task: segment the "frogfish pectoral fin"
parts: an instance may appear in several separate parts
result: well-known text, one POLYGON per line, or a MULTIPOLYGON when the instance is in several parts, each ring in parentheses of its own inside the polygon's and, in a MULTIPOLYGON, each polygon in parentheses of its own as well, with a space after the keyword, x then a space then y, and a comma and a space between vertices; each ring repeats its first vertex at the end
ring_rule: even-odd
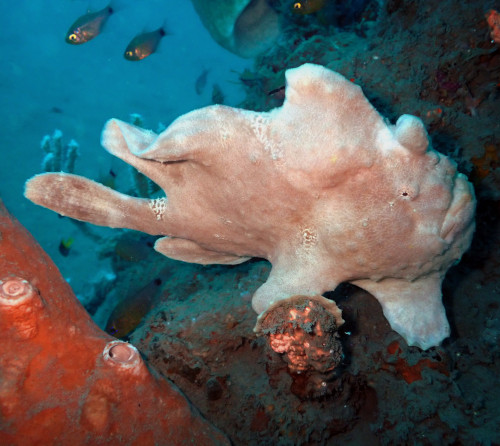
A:
POLYGON ((161 233, 158 222, 150 208, 149 200, 136 198, 117 192, 112 189, 80 176, 64 173, 48 173, 34 176, 25 183, 25 196, 34 203, 52 210, 64 216, 103 226, 133 229, 151 234, 161 233), (144 218, 149 214, 151 218, 144 218))
POLYGON ((178 260, 190 263, 194 263, 206 265, 211 264, 227 264, 234 265, 242 263, 250 259, 250 257, 242 257, 232 254, 208 250, 191 240, 179 238, 164 237, 157 240, 154 247, 156 251, 172 259, 178 260))
POLYGON ((441 285, 443 276, 436 272, 412 281, 400 279, 385 279, 378 282, 367 280, 353 281, 352 283, 364 289, 370 293, 380 302, 384 314, 392 329, 401 335, 410 346, 417 346, 424 350, 440 344, 443 339, 449 336, 450 330, 442 300, 441 285))

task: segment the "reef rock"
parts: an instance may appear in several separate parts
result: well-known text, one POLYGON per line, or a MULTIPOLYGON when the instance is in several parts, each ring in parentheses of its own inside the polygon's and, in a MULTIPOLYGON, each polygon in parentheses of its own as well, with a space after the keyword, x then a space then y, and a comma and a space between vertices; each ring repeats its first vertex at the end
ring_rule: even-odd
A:
POLYGON ((210 106, 181 116, 159 135, 117 120, 108 121, 102 136, 102 143, 109 152, 135 167, 159 185, 168 195, 152 200, 133 198, 81 177, 62 173, 37 175, 26 183, 26 196, 36 203, 73 218, 111 227, 124 227, 164 236, 156 242, 155 249, 169 257, 195 263, 240 263, 253 256, 266 258, 273 264, 269 279, 255 293, 252 303, 257 313, 263 312, 275 302, 296 295, 316 295, 335 288, 341 282, 348 281, 372 293, 380 303, 390 324, 408 343, 425 349, 438 344, 450 333, 442 301, 441 284, 445 273, 469 247, 474 229, 475 198, 473 188, 451 160, 431 148, 422 121, 414 116, 403 115, 392 126, 371 106, 360 88, 339 74, 317 65, 307 64, 287 71, 286 99, 284 105, 267 113, 260 113, 223 106, 210 106))
POLYGON ((2 332, 2 341, 0 345, 0 444, 18 446, 59 444, 70 445, 228 445, 230 441, 192 410, 186 399, 168 382, 151 374, 136 349, 130 344, 116 340, 99 329, 92 321, 50 259, 25 229, 9 216, 0 199, 0 328, 2 332))

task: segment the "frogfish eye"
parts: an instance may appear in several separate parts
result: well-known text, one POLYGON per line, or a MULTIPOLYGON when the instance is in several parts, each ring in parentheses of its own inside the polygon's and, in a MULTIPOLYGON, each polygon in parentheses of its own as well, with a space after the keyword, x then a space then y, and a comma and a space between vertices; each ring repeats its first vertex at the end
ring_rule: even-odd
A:
POLYGON ((296 2, 295 4, 294 2, 293 9, 302 9, 302 3, 298 2, 296 2))

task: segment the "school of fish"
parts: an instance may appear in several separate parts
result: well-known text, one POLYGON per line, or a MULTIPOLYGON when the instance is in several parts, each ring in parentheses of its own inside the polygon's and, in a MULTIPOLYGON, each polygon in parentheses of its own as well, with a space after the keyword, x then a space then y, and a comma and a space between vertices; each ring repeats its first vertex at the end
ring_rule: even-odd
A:
MULTIPOLYGON (((80 17, 70 26, 65 39, 67 43, 74 45, 80 45, 90 41, 100 34, 109 18, 115 12, 110 3, 107 7, 95 12, 88 12, 80 17)), ((138 61, 142 60, 156 52, 162 38, 168 34, 167 30, 163 26, 154 31, 140 33, 133 38, 127 46, 124 52, 124 59, 131 61, 138 61)))

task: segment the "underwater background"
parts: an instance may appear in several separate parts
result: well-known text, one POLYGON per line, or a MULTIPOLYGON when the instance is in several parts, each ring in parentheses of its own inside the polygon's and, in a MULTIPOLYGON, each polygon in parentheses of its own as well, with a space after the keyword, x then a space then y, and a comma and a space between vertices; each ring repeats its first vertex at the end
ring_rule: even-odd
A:
POLYGON ((0 101, 1 199, 51 257, 99 327, 135 345, 153 368, 177 385, 208 420, 228 436, 235 445, 362 445, 491 445, 500 444, 500 385, 500 154, 500 39, 487 19, 489 11, 500 8, 496 1, 435 2, 400 0, 312 1, 313 11, 301 15, 291 10, 294 2, 271 0, 267 2, 280 18, 281 34, 267 52, 245 59, 216 44, 190 3, 153 0, 112 2, 113 11, 98 37, 80 46, 64 42, 69 26, 87 11, 105 9, 107 2, 81 0, 1 2, 0 6, 1 40, 0 101), (346 355, 339 371, 326 382, 290 374, 282 360, 253 331, 256 317, 249 302, 254 291, 265 281, 271 265, 259 258, 237 266, 202 266, 168 260, 151 249, 156 238, 135 232, 80 224, 29 202, 23 195, 25 180, 44 170, 42 140, 54 146, 60 140, 63 148, 73 140, 79 145, 74 172, 127 193, 144 195, 134 171, 101 148, 99 137, 107 119, 118 118, 158 131, 182 114, 217 102, 258 111, 279 107, 283 101, 284 71, 307 62, 322 64, 359 84, 372 104, 392 122, 405 112, 423 119, 435 149, 451 157, 474 185, 478 200, 476 235, 469 251, 448 274, 443 287, 444 302, 453 333, 441 346, 424 351, 408 345, 389 327, 375 298, 354 286, 343 285, 327 295, 337 301, 346 321, 339 335, 346 355), (163 27, 167 31, 155 52, 143 60, 131 62, 122 55, 133 36, 163 27))
MULTIPOLYGON (((22 197, 25 179, 42 171, 42 161, 46 153, 39 147, 43 137, 59 129, 63 134, 63 145, 73 139, 79 144, 79 154, 74 172, 95 179, 105 178, 111 170, 116 171, 119 180, 129 172, 122 172, 123 165, 100 147, 100 134, 105 122, 113 116, 128 121, 133 113, 143 115, 144 125, 156 130, 159 124, 167 125, 182 113, 211 104, 214 83, 223 90, 228 105, 235 105, 245 97, 238 83, 238 73, 251 62, 230 53, 216 44, 202 25, 189 0, 174 5, 168 2, 152 0, 147 2, 117 1, 114 12, 97 38, 79 46, 70 45, 64 41, 69 26, 90 7, 92 11, 101 10, 108 2, 62 1, 40 1, 2 2, 1 9, 3 60, 1 74, 1 109, 3 128, 1 145, 3 152, 1 195, 6 205, 29 230, 53 258, 60 258, 59 266, 67 279, 79 281, 81 274, 71 260, 90 251, 73 224, 30 203, 22 197), (155 54, 139 62, 130 62, 123 57, 126 46, 135 35, 156 29, 164 24, 169 34, 164 38, 155 54), (65 259, 58 251, 60 239, 74 239, 71 257, 65 259), (199 95, 196 91, 196 79, 208 68, 207 83, 199 95)), ((86 258, 85 276, 96 274, 102 266, 96 264, 95 258, 86 258)))

